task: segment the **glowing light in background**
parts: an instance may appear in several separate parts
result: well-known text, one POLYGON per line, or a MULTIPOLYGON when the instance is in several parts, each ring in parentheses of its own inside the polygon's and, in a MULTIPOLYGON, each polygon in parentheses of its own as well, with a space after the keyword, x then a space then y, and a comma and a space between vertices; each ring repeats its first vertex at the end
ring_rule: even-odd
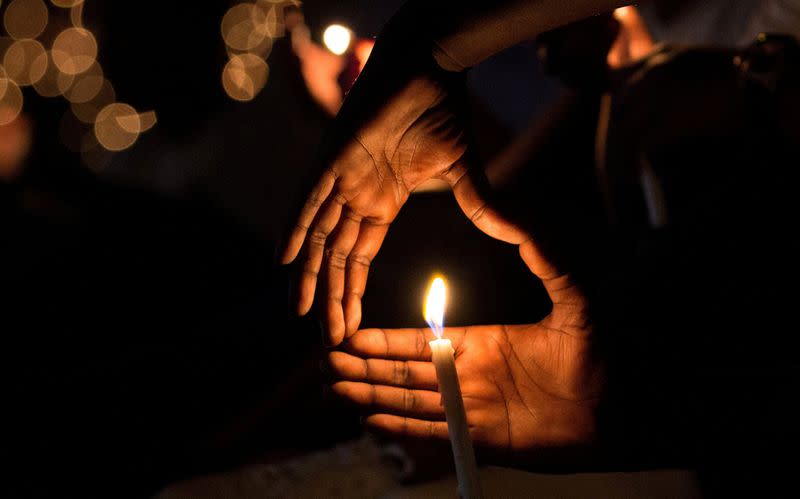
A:
POLYGON ((350 46, 352 37, 351 32, 349 29, 341 25, 333 24, 326 28, 323 34, 323 42, 328 49, 335 54, 340 55, 344 54, 350 46))
POLYGON ((233 99, 240 101, 247 101, 252 100, 265 85, 268 77, 269 68, 266 62, 261 58, 253 54, 246 53, 233 56, 228 62, 223 70, 222 81, 223 87, 228 95, 233 99))
POLYGON ((151 110, 139 114, 139 123, 140 131, 143 132, 148 130, 154 126, 157 122, 157 117, 156 112, 151 110))
POLYGON ((90 124, 94 122, 100 110, 115 102, 116 96, 114 88, 110 81, 104 80, 101 87, 96 95, 86 102, 78 103, 73 102, 70 107, 73 113, 79 120, 85 123, 90 124))
POLYGON ((244 51, 250 50, 258 46, 268 35, 266 25, 266 18, 262 10, 252 4, 240 3, 230 8, 223 17, 221 25, 221 31, 223 39, 227 46, 235 50, 244 51))
POLYGON ((73 26, 78 27, 83 27, 83 8, 84 4, 82 0, 70 8, 70 19, 73 26))
POLYGON ((48 10, 46 4, 41 0, 12 0, 6 8, 3 18, 3 22, 8 35, 15 39, 35 38, 43 32, 48 22, 48 10))
POLYGON ((60 33, 53 42, 52 53, 53 60, 58 69, 64 73, 74 75, 86 71, 95 62, 98 50, 97 42, 91 32, 83 28, 72 27, 65 30, 60 33))
POLYGON ((440 277, 435 277, 430 285, 424 308, 424 314, 426 322, 433 331, 437 338, 442 338, 444 319, 444 312, 446 305, 446 286, 444 280, 440 277))
POLYGON ((110 151, 120 151, 129 148, 137 139, 141 129, 138 114, 132 106, 122 103, 112 103, 102 109, 97 115, 94 127, 95 136, 99 144, 110 151))
POLYGON ((70 8, 82 5, 85 0, 51 0, 52 4, 58 7, 65 8, 70 8))
POLYGON ((76 75, 75 80, 63 94, 70 102, 77 103, 83 103, 93 99, 100 91, 105 81, 101 67, 95 62, 91 67, 84 72, 76 75))
POLYGON ((5 125, 10 123, 18 117, 22 109, 23 103, 23 95, 18 85, 6 75, 4 69, 0 75, 0 125, 5 125))
POLYGON ((44 67, 44 71, 41 78, 33 83, 33 87, 40 96, 47 97, 56 97, 63 94, 64 90, 70 87, 74 78, 72 75, 67 75, 60 72, 53 62, 49 51, 38 55, 32 64, 32 72, 36 68, 44 67))
POLYGON ((46 72, 47 66, 47 59, 40 57, 46 52, 41 43, 35 40, 27 39, 23 39, 15 42, 7 49, 3 58, 3 62, 6 72, 6 76, 12 80, 20 86, 28 86, 40 80, 46 72))

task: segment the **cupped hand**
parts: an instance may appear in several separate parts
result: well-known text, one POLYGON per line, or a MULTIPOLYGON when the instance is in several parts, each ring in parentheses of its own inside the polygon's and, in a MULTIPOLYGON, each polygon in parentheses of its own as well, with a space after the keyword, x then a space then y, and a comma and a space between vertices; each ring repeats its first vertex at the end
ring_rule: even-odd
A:
MULTIPOLYGON (((540 253, 529 239, 520 246, 520 253, 532 272, 541 278, 553 302, 552 312, 540 323, 514 326, 495 325, 445 329, 444 337, 452 339, 470 432, 476 444, 514 453, 546 448, 580 447, 590 443, 595 435, 595 414, 604 379, 602 364, 596 357, 591 323, 588 319, 585 297, 567 274, 560 273, 540 253)), ((428 329, 369 329, 356 332, 346 343, 344 350, 329 353, 330 370, 339 380, 332 385, 335 393, 361 406, 370 414, 365 420, 367 425, 390 433, 414 437, 448 439, 448 434, 428 342, 434 338, 428 329)))
POLYGON ((386 79, 371 73, 368 65, 347 100, 335 123, 332 158, 305 202, 285 249, 281 262, 288 264, 301 254, 302 270, 297 287, 297 312, 302 315, 310 311, 317 287, 322 319, 329 344, 336 345, 356 331, 361 321, 361 299, 364 294, 370 265, 377 254, 391 223, 413 190, 423 182, 432 178, 444 179, 449 183, 461 208, 477 226, 494 237, 519 244, 523 239, 522 232, 498 216, 484 201, 485 178, 481 169, 470 167, 470 155, 457 97, 460 78, 456 75, 437 77, 423 74, 410 79, 384 99, 377 99, 383 90, 375 87, 386 79))

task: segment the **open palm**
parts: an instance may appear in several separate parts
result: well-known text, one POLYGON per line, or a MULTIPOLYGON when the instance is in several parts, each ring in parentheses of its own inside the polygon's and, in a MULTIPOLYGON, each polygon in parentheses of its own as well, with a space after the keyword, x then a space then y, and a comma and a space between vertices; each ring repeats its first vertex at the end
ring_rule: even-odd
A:
POLYGON ((463 82, 458 75, 435 76, 423 74, 409 79, 394 89, 375 88, 374 81, 383 81, 368 64, 337 117, 332 137, 323 148, 327 166, 309 195, 286 245, 282 261, 288 264, 301 255, 302 271, 298 284, 298 314, 307 314, 313 302, 316 288, 320 289, 319 303, 329 343, 336 345, 356 331, 361 319, 361 298, 364 294, 370 264, 376 255, 392 222, 413 190, 427 179, 440 178, 449 183, 462 210, 482 230, 499 239, 518 244, 522 241, 522 234, 489 208, 482 195, 486 180, 482 169, 469 166, 467 142, 456 96, 462 91, 463 82))
MULTIPOLYGON (((566 274, 560 274, 541 257, 530 240, 519 248, 523 258, 534 273, 540 276, 553 302, 553 311, 537 324, 506 326, 500 325, 445 329, 444 337, 452 339, 470 432, 476 443, 512 452, 521 452, 541 448, 582 446, 592 440, 595 428, 595 412, 603 383, 603 366, 594 356, 592 328, 586 316, 585 299, 566 274)), ((349 339, 344 352, 331 352, 329 360, 332 371, 342 380, 333 384, 334 392, 362 406, 372 414, 365 419, 368 425, 393 433, 419 437, 448 438, 447 429, 428 342, 434 337, 428 329, 387 330, 369 329, 358 332, 349 339)))

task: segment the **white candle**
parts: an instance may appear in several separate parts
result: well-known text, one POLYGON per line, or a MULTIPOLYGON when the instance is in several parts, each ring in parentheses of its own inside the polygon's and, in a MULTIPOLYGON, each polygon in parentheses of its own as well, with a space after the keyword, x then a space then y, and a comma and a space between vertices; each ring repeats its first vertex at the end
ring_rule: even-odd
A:
POLYGON ((455 363, 454 350, 450 339, 442 338, 444 309, 446 292, 444 281, 437 276, 433 282, 429 291, 425 307, 425 318, 437 338, 429 342, 445 413, 453 453, 460 496, 465 499, 482 498, 482 493, 478 477, 476 462, 468 425, 455 363))

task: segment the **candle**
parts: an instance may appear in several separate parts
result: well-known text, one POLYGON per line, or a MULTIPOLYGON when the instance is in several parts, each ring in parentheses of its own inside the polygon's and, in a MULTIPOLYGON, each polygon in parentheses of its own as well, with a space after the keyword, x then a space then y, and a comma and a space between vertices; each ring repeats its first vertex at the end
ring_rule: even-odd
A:
POLYGON ((483 497, 479 482, 476 463, 468 426, 458 377, 455 365, 454 350, 450 339, 443 338, 443 322, 446 297, 446 289, 444 281, 440 276, 433 280, 427 296, 424 313, 426 321, 437 338, 429 342, 445 413, 455 465, 460 497, 467 499, 483 497))

